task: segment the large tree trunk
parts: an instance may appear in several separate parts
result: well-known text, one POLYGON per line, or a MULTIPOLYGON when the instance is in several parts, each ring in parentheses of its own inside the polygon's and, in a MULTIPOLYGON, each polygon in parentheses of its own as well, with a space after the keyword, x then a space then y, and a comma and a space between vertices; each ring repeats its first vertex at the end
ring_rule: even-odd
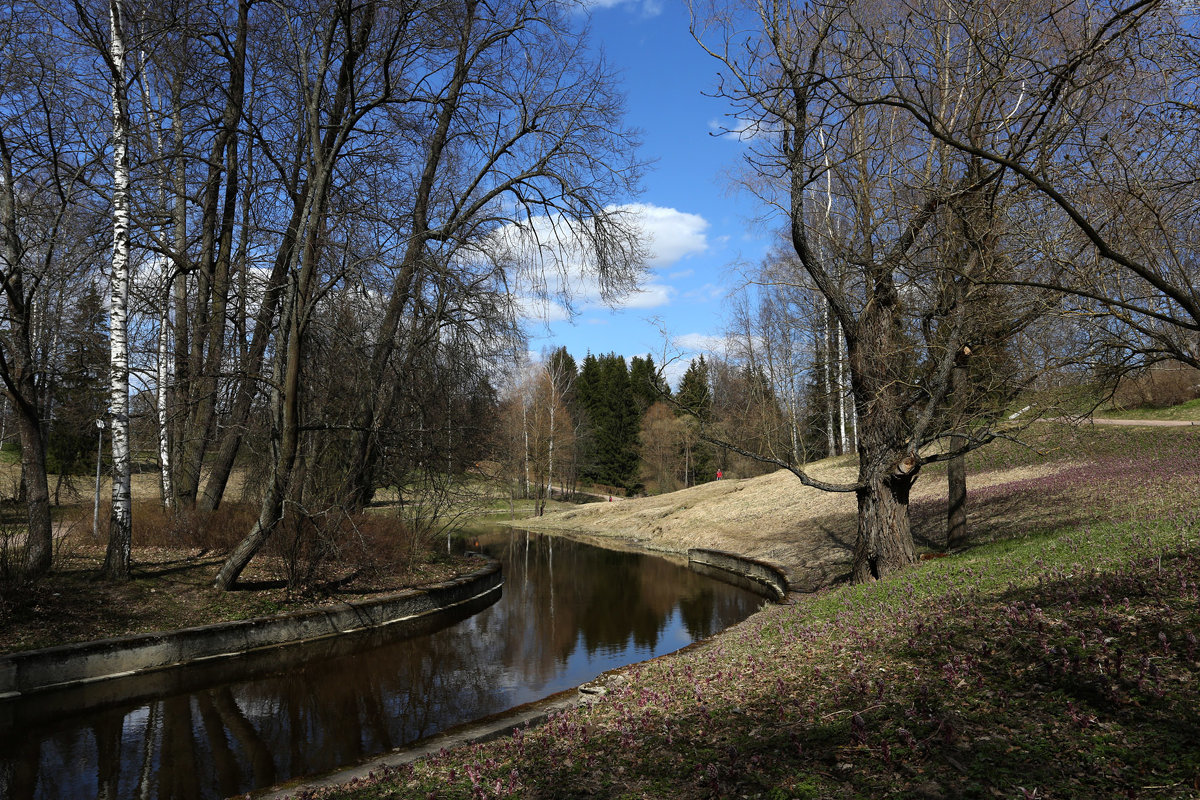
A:
POLYGON ((103 574, 111 580, 127 580, 130 572, 132 524, 131 469, 129 439, 128 295, 129 287, 129 238, 130 216, 128 138, 128 108, 125 79, 125 55, 122 0, 110 0, 110 21, 112 36, 110 55, 113 83, 113 240, 110 317, 110 400, 109 407, 113 460, 112 506, 109 539, 103 574))
MULTIPOLYGON (((947 534, 946 549, 953 549, 965 545, 967 537, 967 486, 965 462, 965 456, 959 455, 947 463, 948 489, 947 534)), ((967 438, 955 435, 950 437, 950 448, 955 449, 964 448, 967 444, 967 438)))
POLYGON ((35 577, 44 573, 51 567, 53 543, 42 424, 37 404, 38 398, 32 337, 31 300, 27 297, 20 267, 23 251, 18 235, 16 195, 14 188, 11 154, 4 139, 0 135, 0 230, 4 249, 0 255, 7 267, 4 274, 3 293, 7 308, 9 335, 6 351, 0 350, 0 373, 16 419, 22 446, 22 481, 29 520, 23 569, 28 576, 35 577))
POLYGON ((915 562, 915 552, 910 528, 909 495, 913 480, 911 476, 900 472, 866 477, 864 486, 857 491, 858 505, 858 527, 854 550, 853 582, 858 583, 881 579, 915 562))
POLYGON ((872 298, 857 321, 853 337, 847 330, 847 347, 859 424, 858 437, 859 468, 858 523, 853 562, 853 581, 860 582, 882 579, 915 563, 915 550, 910 527, 909 494, 919 468, 916 454, 908 451, 910 445, 904 417, 906 400, 896 371, 901 335, 897 293, 888 273, 881 271, 876 273, 872 298))
POLYGON ((250 0, 239 0, 236 38, 229 63, 229 87, 220 130, 213 141, 203 203, 198 291, 199 300, 191 343, 190 366, 191 385, 184 449, 179 459, 179 499, 186 505, 194 505, 198 494, 204 460, 213 437, 218 393, 218 378, 225 356, 227 314, 230 288, 230 265, 238 196, 239 171, 238 130, 242 120, 245 89, 245 61, 250 0))
MULTIPOLYGON (((52 530, 44 444, 41 435, 41 425, 35 408, 29 403, 13 397, 13 405, 16 414, 22 449, 21 455, 26 494, 28 529, 23 570, 27 576, 34 577, 44 574, 51 567, 53 551, 52 530)), ((31 391, 33 382, 31 376, 27 382, 31 391)))

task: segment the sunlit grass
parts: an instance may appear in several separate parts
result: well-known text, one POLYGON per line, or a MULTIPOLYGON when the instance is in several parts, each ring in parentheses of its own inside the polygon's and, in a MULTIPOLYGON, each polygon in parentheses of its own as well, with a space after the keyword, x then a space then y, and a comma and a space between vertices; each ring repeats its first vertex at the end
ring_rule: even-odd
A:
POLYGON ((1200 398, 1178 405, 1165 408, 1146 408, 1126 409, 1114 407, 1101 409, 1096 412, 1096 417, 1122 419, 1175 420, 1194 421, 1200 421, 1200 398))
POLYGON ((1091 504, 1084 525, 1054 523, 1009 531, 1009 536, 921 565, 880 583, 835 588, 786 606, 772 606, 695 650, 627 669, 600 704, 576 709, 498 742, 456 750, 385 773, 339 797, 839 797, 1195 797, 1200 790, 1199 645, 1200 611, 1200 447, 1192 431, 1140 436, 1124 431, 1103 434, 1091 444, 1077 432, 1056 432, 1048 443, 1069 452, 1084 466, 1021 486, 1028 504, 1061 504, 1064 519, 1076 516, 1070 502, 1091 504))

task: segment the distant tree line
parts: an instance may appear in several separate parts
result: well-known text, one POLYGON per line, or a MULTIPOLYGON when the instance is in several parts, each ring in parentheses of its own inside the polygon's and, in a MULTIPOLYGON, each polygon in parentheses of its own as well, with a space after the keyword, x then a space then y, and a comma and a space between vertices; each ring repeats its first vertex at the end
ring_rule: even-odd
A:
POLYGON ((748 447, 772 448, 774 441, 789 436, 784 412, 770 382, 752 367, 702 355, 692 360, 673 391, 651 356, 626 358, 615 354, 586 354, 580 364, 562 346, 522 372, 520 378, 502 394, 500 409, 504 436, 497 449, 505 478, 515 495, 535 499, 539 514, 551 493, 567 496, 581 490, 599 494, 664 492, 708 482, 718 477, 743 478, 762 474, 775 468, 702 438, 702 430, 715 431, 748 447))

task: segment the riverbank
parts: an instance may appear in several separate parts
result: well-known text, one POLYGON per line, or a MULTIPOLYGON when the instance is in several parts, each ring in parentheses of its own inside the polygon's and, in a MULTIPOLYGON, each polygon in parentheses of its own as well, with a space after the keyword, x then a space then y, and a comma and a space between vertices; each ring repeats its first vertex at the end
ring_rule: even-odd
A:
MULTIPOLYGON (((490 743, 450 751, 369 777, 356 785, 299 795, 310 797, 728 797, 1196 797, 1200 791, 1199 719, 1200 537, 1200 437, 1192 430, 1055 431, 1034 451, 1002 447, 975 457, 972 466, 973 547, 874 585, 836 587, 802 597, 793 605, 767 607, 743 623, 688 652, 624 670, 601 702, 565 711, 542 726, 490 743), (985 473, 1010 475, 1009 481, 984 484, 985 473)), ((914 497, 914 525, 936 530, 938 499, 914 497)), ((708 487, 716 498, 750 490, 708 487)), ((759 531, 743 538, 766 543, 759 531)))
MULTIPOLYGON (((856 523, 856 498, 853 492, 830 493, 804 486, 792 473, 782 470, 758 478, 716 481, 667 494, 636 499, 622 503, 597 503, 548 513, 542 517, 504 522, 533 530, 566 532, 621 543, 654 552, 685 555, 691 548, 725 550, 782 566, 794 591, 811 592, 849 577, 856 523)), ((1005 502, 1031 484, 1078 472, 1083 462, 1067 455, 1060 441, 1044 453, 1012 451, 1007 459, 991 464, 977 457, 969 479, 976 541, 990 541, 1013 528, 1052 524, 1056 510, 1005 502)), ((919 550, 926 553, 944 550, 945 471, 930 469, 918 482, 912 492, 913 532, 919 550)), ((827 482, 850 484, 856 479, 857 464, 853 457, 841 457, 808 464, 811 475, 827 482)))
POLYGON ((478 562, 463 555, 448 556, 443 550, 412 559, 407 569, 390 572, 345 569, 343 576, 330 578, 323 590, 298 593, 287 589, 287 566, 280 558, 260 557, 245 572, 242 587, 228 593, 212 588, 212 579, 225 557, 194 547, 143 546, 135 549, 131 579, 119 584, 98 579, 105 549, 75 534, 60 541, 54 570, 32 585, 0 585, 0 654, 265 617, 287 612, 327 609, 346 603, 363 603, 407 589, 451 580, 478 568, 478 562))

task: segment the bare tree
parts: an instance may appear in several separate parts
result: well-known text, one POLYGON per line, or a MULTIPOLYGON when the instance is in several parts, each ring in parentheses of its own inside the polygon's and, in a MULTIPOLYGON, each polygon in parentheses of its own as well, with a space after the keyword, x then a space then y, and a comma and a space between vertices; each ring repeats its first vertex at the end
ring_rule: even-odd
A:
POLYGON ((129 577, 131 554, 132 518, 131 461, 129 436, 130 382, 129 374, 128 323, 130 273, 130 197, 129 132, 130 122, 126 52, 126 24, 123 0, 109 0, 108 10, 111 41, 106 61, 111 74, 113 176, 112 180, 113 244, 110 283, 110 393, 109 416, 113 463, 112 502, 108 547, 103 572, 111 580, 124 580, 129 577))
POLYGON ((10 4, 0 19, 0 45, 6 56, 0 60, 0 86, 4 111, 0 121, 0 275, 3 285, 3 330, 0 334, 0 377, 10 400, 21 440, 22 466, 29 522, 24 571, 34 577, 49 568, 53 551, 45 454, 57 372, 62 368, 58 345, 60 328, 69 308, 92 283, 91 270, 102 252, 102 211, 89 203, 89 187, 99 181, 101 148, 90 140, 103 121, 67 67, 71 62, 53 21, 31 4, 10 4))
POLYGON ((898 83, 880 101, 903 111, 940 143, 1010 174, 1039 199, 1042 212, 1064 231, 1046 256, 1010 277, 1014 284, 1043 287, 1075 296, 1081 311, 1095 314, 1097 330, 1150 361, 1168 357, 1200 366, 1200 298, 1195 281, 1196 215, 1200 202, 1196 186, 1197 127, 1194 123, 1200 76, 1194 10, 1162 0, 1069 4, 1046 9, 1020 38, 1024 46, 1009 38, 978 35, 1005 23, 1005 9, 987 3, 962 16, 959 27, 978 42, 980 60, 1006 67, 993 77, 995 89, 1011 99, 1006 123, 1020 136, 979 140, 945 124, 931 110, 928 96, 917 86, 898 83))
POLYGON ((256 524, 225 561, 214 582, 218 588, 228 589, 281 521, 300 447, 302 375, 307 332, 317 301, 343 277, 336 267, 322 276, 321 265, 329 253, 325 245, 330 197, 343 152, 362 123, 389 103, 396 83, 408 17, 389 15, 390 8, 374 2, 359 6, 337 0, 330 9, 314 8, 309 15, 290 18, 284 30, 296 44, 294 62, 289 66, 299 89, 300 153, 307 168, 306 192, 294 200, 302 224, 293 257, 288 259, 288 279, 276 346, 277 350, 272 381, 272 461, 256 524))
MULTIPOLYGON (((989 408, 977 406, 967 444, 954 451, 939 446, 955 426, 947 412, 956 353, 969 343, 970 321, 981 318, 990 301, 983 287, 998 263, 994 255, 976 247, 952 268, 937 259, 937 245, 980 196, 990 199, 994 219, 1002 218, 1014 191, 1007 170, 962 156, 936 142, 904 113, 863 100, 886 95, 916 70, 936 87, 951 86, 934 105, 941 125, 982 139, 1010 134, 1004 108, 1010 98, 989 85, 989 67, 975 59, 969 38, 953 35, 945 16, 914 21, 884 4, 847 1, 790 6, 713 7, 696 19, 694 34, 721 63, 724 79, 720 91, 736 105, 740 130, 751 132, 748 185, 787 218, 791 243, 801 268, 828 305, 844 339, 857 419, 859 473, 856 483, 833 484, 813 478, 801 466, 779 459, 766 459, 793 471, 806 485, 829 491, 855 492, 859 502, 853 573, 857 582, 881 578, 912 563, 915 557, 908 515, 908 494, 924 463, 945 460, 994 439, 1006 400, 1030 378, 1015 371, 995 375, 1006 391, 994 393, 989 408), (731 36, 749 24, 759 33, 747 39, 731 36), (909 73, 894 71, 892 59, 908 62, 909 73)), ((1010 340, 1043 308, 1043 299, 1035 293, 1010 299, 1010 340)))
POLYGON ((395 335, 411 301, 422 270, 433 264, 454 263, 453 249, 464 247, 495 252, 506 280, 515 279, 523 265, 536 280, 538 270, 564 270, 580 255, 609 290, 624 290, 636 278, 641 259, 637 231, 630 214, 610 201, 633 190, 639 172, 632 133, 621 127, 621 100, 609 69, 586 52, 587 44, 561 9, 527 0, 507 0, 493 5, 472 0, 446 9, 434 24, 446 27, 448 47, 420 60, 429 124, 413 131, 418 169, 403 221, 401 253, 387 293, 388 300, 370 356, 374 391, 363 393, 353 462, 359 470, 346 481, 349 503, 362 506, 372 496, 381 424, 391 403, 389 385, 380 379, 396 354, 395 335))

